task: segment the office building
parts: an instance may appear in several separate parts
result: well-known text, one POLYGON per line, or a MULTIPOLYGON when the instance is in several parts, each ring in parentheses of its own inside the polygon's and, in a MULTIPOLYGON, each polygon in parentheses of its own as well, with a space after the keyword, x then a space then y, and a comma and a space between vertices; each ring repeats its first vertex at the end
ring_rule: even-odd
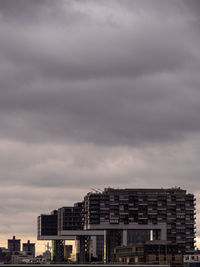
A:
POLYGON ((106 262, 113 262, 116 260, 115 251, 115 247, 125 246, 129 246, 140 243, 146 245, 149 241, 166 242, 177 247, 177 253, 180 255, 193 253, 195 246, 194 240, 195 234, 195 200, 194 196, 179 188, 161 189, 119 189, 107 188, 103 191, 89 192, 84 198, 82 202, 76 204, 72 207, 65 207, 61 208, 49 215, 42 215, 38 217, 38 239, 43 240, 53 240, 54 257, 58 262, 64 258, 64 241, 75 239, 77 248, 77 260, 80 262, 89 262, 95 258, 99 261, 106 262))

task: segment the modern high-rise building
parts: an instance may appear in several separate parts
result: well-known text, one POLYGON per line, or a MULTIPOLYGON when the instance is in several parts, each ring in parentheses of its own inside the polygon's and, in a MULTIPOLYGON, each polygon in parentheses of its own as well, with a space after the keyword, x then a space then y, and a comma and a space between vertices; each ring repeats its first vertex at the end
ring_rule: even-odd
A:
POLYGON ((61 260, 64 249, 64 240, 75 239, 77 247, 77 260, 80 262, 87 262, 96 259, 103 262, 113 262, 116 260, 114 252, 116 247, 148 243, 148 247, 151 242, 163 242, 170 245, 176 244, 177 251, 180 255, 193 253, 195 247, 194 243, 195 233, 195 200, 194 196, 179 188, 161 189, 117 189, 107 188, 103 191, 89 192, 84 198, 83 202, 77 203, 72 207, 65 207, 61 208, 49 215, 42 215, 38 217, 38 239, 43 240, 53 240, 54 254, 54 259, 61 260))

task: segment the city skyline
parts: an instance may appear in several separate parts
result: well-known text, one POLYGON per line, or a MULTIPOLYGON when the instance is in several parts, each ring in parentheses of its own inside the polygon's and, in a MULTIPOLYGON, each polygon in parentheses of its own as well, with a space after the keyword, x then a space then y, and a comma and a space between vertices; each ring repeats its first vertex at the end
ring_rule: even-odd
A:
POLYGON ((105 187, 122 188, 169 188, 177 186, 195 195, 197 200, 197 238, 200 239, 200 220, 199 216, 200 200, 199 178, 200 168, 200 128, 199 115, 200 85, 199 73, 200 67, 199 36, 200 4, 198 0, 188 1, 184 0, 173 2, 156 0, 140 1, 97 0, 67 1, 6 0, 0 2, 0 32, 1 36, 0 53, 0 164, 1 168, 0 177, 1 184, 0 195, 1 204, 0 245, 4 247, 13 235, 25 241, 29 239, 36 243, 36 221, 38 214, 65 206, 71 206, 75 201, 79 201, 92 188, 101 189, 105 187))

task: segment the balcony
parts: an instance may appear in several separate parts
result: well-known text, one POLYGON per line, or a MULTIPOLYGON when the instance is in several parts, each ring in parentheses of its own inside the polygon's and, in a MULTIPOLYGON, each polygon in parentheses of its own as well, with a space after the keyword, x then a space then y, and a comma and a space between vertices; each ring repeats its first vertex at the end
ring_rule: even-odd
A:
POLYGON ((186 220, 185 223, 185 224, 189 225, 188 224, 192 225, 190 224, 194 225, 194 221, 192 221, 186 220))
POLYGON ((138 210, 138 207, 129 207, 129 210, 138 210))
POLYGON ((194 211, 192 210, 195 210, 195 207, 190 207, 192 206, 188 207, 190 206, 186 207, 186 211, 190 210, 194 211))
POLYGON ((190 235, 186 235, 186 239, 192 239, 196 236, 193 234, 188 234, 190 235))

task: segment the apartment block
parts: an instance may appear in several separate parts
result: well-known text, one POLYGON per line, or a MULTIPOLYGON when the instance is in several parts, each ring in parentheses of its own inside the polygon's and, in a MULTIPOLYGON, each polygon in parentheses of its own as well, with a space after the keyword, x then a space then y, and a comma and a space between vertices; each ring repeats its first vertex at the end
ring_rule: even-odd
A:
POLYGON ((77 245, 77 258, 79 262, 87 262, 96 259, 103 262, 114 262, 116 259, 114 252, 116 247, 125 246, 130 246, 136 244, 144 244, 148 242, 166 242, 171 245, 176 245, 178 255, 189 254, 194 252, 195 245, 194 241, 195 235, 195 198, 193 194, 187 193, 187 191, 177 187, 166 189, 119 189, 107 188, 102 191, 89 192, 84 198, 82 202, 77 203, 71 207, 64 207, 59 209, 51 214, 38 216, 38 239, 52 240, 61 249, 64 240, 75 240, 77 245))
POLYGON ((12 239, 8 239, 8 248, 10 252, 18 252, 20 251, 21 241, 20 239, 16 239, 14 235, 12 239))
POLYGON ((28 240, 27 243, 23 243, 23 252, 26 252, 26 254, 31 255, 34 257, 35 257, 35 243, 30 243, 30 240, 28 240))

